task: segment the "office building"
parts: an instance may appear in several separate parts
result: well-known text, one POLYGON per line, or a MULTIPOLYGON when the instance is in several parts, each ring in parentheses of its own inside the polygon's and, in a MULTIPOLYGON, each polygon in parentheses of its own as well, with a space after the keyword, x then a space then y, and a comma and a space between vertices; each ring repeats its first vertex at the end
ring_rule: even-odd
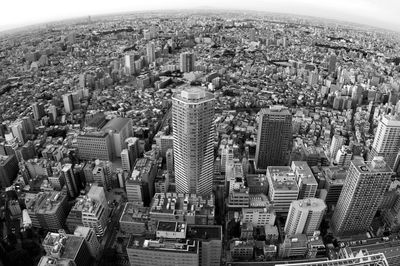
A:
POLYGON ((273 106, 268 109, 262 109, 259 113, 256 153, 255 159, 256 167, 259 169, 267 169, 268 166, 282 166, 288 163, 290 149, 292 136, 292 117, 287 107, 281 106, 273 106))
POLYGON ((47 194, 43 192, 40 192, 36 194, 32 193, 26 193, 25 196, 25 204, 27 211, 28 216, 31 221, 32 226, 37 228, 41 228, 41 225, 37 216, 36 211, 44 203, 47 197, 47 194))
POLYGON ((39 102, 38 104, 37 102, 31 105, 33 113, 33 116, 36 121, 39 121, 46 113, 45 114, 44 104, 43 102, 39 102))
POLYGON ((95 160, 95 162, 92 173, 93 181, 95 183, 107 189, 112 187, 112 183, 113 183, 112 179, 112 175, 114 171, 113 165, 112 162, 108 161, 95 160))
POLYGON ((54 191, 52 192, 46 192, 46 196, 43 203, 36 210, 36 215, 39 221, 40 227, 47 230, 54 231, 64 228, 67 215, 67 196, 62 192, 58 192, 54 191))
POLYGON ((73 101, 73 97, 71 93, 66 94, 62 95, 62 98, 65 112, 67 113, 71 113, 74 109, 73 101))
POLYGON ((82 213, 83 205, 84 201, 82 196, 81 196, 77 198, 74 205, 70 211, 67 217, 66 222, 66 226, 68 230, 68 232, 73 233, 76 229, 79 226, 83 226, 82 217, 82 213))
POLYGON ((147 59, 149 64, 154 62, 156 58, 155 53, 155 46, 154 42, 149 42, 146 46, 146 51, 147 59))
POLYGON ((225 179, 229 193, 232 193, 234 189, 235 190, 239 189, 240 187, 244 186, 244 177, 243 172, 242 165, 239 161, 233 162, 233 161, 227 165, 226 170, 225 179))
POLYGON ((132 54, 128 54, 124 56, 124 64, 126 72, 129 75, 136 74, 137 72, 135 66, 135 62, 137 58, 138 60, 138 55, 132 54))
POLYGON ((325 203, 322 199, 310 198, 299 200, 294 201, 291 203, 287 219, 286 218, 285 231, 286 235, 293 235, 300 234, 313 235, 314 232, 318 230, 324 216, 327 208, 325 203))
POLYGON ((271 204, 267 206, 253 207, 246 208, 242 208, 242 220, 243 222, 252 224, 255 227, 259 227, 267 225, 274 225, 276 218, 276 214, 271 204))
POLYGON ((173 103, 172 108, 173 134, 174 140, 173 144, 175 168, 176 192, 181 193, 211 194, 212 190, 214 152, 213 148, 215 131, 213 122, 214 116, 214 95, 199 87, 190 87, 173 95, 172 100, 173 103))
POLYGON ((332 56, 331 54, 329 58, 328 56, 328 73, 334 73, 336 70, 336 66, 337 58, 335 54, 332 54, 332 56))
POLYGON ((308 241, 307 236, 304 234, 296 234, 298 235, 286 236, 284 242, 280 245, 279 250, 279 254, 281 258, 298 257, 305 257, 307 253, 308 249, 307 243, 308 241))
POLYGON ((77 142, 79 158, 83 160, 94 160, 96 159, 112 161, 115 155, 114 150, 112 144, 111 136, 106 132, 99 131, 101 132, 88 132, 79 134, 77 138, 77 142))
POLYGON ((174 222, 160 221, 157 226, 156 239, 147 239, 144 237, 131 236, 127 246, 127 252, 130 264, 133 266, 147 266, 145 265, 153 266, 157 265, 162 266, 176 266, 199 265, 199 258, 200 254, 199 249, 199 242, 195 240, 186 238, 186 224, 178 222, 174 222))
POLYGON ((17 159, 15 155, 3 156, 5 155, 0 155, 0 187, 3 188, 9 187, 17 176, 18 174, 19 168, 17 159))
POLYGON ((135 164, 137 157, 138 159, 140 154, 139 147, 139 139, 135 137, 130 137, 125 140, 127 151, 128 149, 128 154, 131 168, 133 168, 135 164))
POLYGON ((107 201, 105 193, 105 188, 96 184, 92 184, 90 188, 86 195, 90 198, 95 200, 99 202, 107 209, 108 204, 107 201))
POLYGON ((252 260, 254 256, 254 240, 246 241, 233 240, 230 244, 230 257, 234 260, 252 260))
POLYGON ((234 156, 233 149, 232 145, 220 145, 223 146, 219 149, 221 149, 221 172, 224 173, 226 172, 226 168, 232 161, 233 163, 234 156))
POLYGON ((24 125, 24 121, 20 119, 18 119, 9 125, 10 130, 12 134, 16 139, 17 137, 17 142, 19 142, 23 144, 25 143, 27 139, 26 136, 28 133, 25 126, 24 125))
POLYGON ((67 187, 67 190, 69 197, 73 198, 73 197, 77 196, 79 192, 78 187, 78 182, 75 176, 72 166, 72 164, 65 164, 62 169, 62 173, 65 183, 67 187))
POLYGON ((166 153, 169 149, 173 149, 173 136, 171 135, 163 135, 161 136, 160 137, 160 149, 161 155, 164 159, 166 157, 166 153))
POLYGON ((186 52, 180 54, 180 71, 183 73, 194 71, 195 61, 195 57, 194 53, 186 52))
POLYGON ((167 170, 169 173, 173 173, 174 171, 174 162, 173 149, 168 149, 166 152, 166 164, 167 170))
POLYGON ((155 189, 155 193, 166 193, 169 191, 170 179, 170 173, 166 170, 159 169, 156 178, 154 182, 155 189))
POLYGON ((269 166, 267 169, 267 178, 269 189, 268 195, 271 202, 273 203, 275 211, 282 214, 287 214, 289 210, 291 202, 298 199, 299 189, 296 180, 295 174, 289 166, 269 166))
POLYGON ((132 173, 130 178, 126 179, 125 184, 125 188, 127 196, 128 201, 131 202, 144 202, 144 197, 145 197, 144 193, 145 187, 144 181, 143 181, 139 171, 134 170, 132 173))
POLYGON ((101 252, 102 249, 99 241, 96 235, 94 230, 92 228, 81 226, 79 226, 75 229, 74 234, 76 236, 83 237, 90 253, 93 258, 95 259, 99 259, 101 252))
POLYGON ((49 256, 42 256, 39 261, 37 265, 38 266, 55 266, 53 265, 62 266, 74 266, 76 265, 75 262, 69 259, 63 258, 57 258, 49 256))
POLYGON ((305 161, 293 161, 291 165, 292 170, 295 174, 297 184, 299 188, 299 194, 298 199, 309 198, 313 198, 315 197, 318 186, 318 184, 311 170, 311 169, 305 161))
POLYGON ((261 193, 267 195, 268 193, 268 184, 267 179, 265 174, 247 174, 246 177, 247 182, 247 186, 249 189, 249 193, 252 194, 259 194, 261 193))
POLYGON ((389 186, 391 181, 391 177, 393 173, 382 157, 376 157, 370 162, 352 161, 342 190, 332 219, 332 225, 335 232, 339 235, 353 234, 357 232, 364 232, 368 230, 384 195, 389 186))
POLYGON ((114 150, 113 154, 119 157, 121 153, 122 150, 127 147, 125 140, 133 135, 132 121, 130 118, 126 118, 116 117, 109 121, 102 129, 102 131, 107 132, 111 137, 112 146, 114 150))
POLYGON ((345 143, 346 139, 342 136, 338 135, 334 135, 332 138, 330 149, 330 154, 331 158, 335 159, 338 151, 345 143))
MULTIPOLYGON (((73 262, 72 266, 73 265, 80 266, 86 266, 90 264, 90 254, 88 248, 85 244, 85 240, 84 237, 72 235, 73 234, 57 233, 53 233, 49 232, 44 239, 42 245, 46 252, 46 256, 52 259, 52 263, 58 263, 59 260, 69 260, 73 262)), ((47 263, 49 262, 47 259, 47 263)))
POLYGON ((48 109, 48 113, 53 122, 55 122, 56 121, 58 116, 57 115, 57 107, 54 105, 50 105, 48 109))
POLYGON ((120 157, 121 157, 122 169, 128 172, 129 174, 131 170, 131 166, 129 158, 129 153, 127 149, 123 149, 121 152, 120 157))
POLYGON ((187 234, 187 238, 192 239, 199 242, 200 255, 199 260, 199 266, 217 266, 221 265, 221 259, 223 243, 222 242, 222 227, 219 225, 188 225, 187 234))
POLYGON ((297 263, 284 263, 279 262, 276 266, 339 266, 337 265, 344 266, 355 266, 353 265, 362 266, 390 266, 386 259, 385 255, 382 253, 377 254, 367 255, 362 254, 353 256, 349 258, 344 258, 329 260, 325 260, 313 261, 297 263))
POLYGON ((150 207, 150 216, 151 220, 149 230, 154 231, 158 221, 175 221, 184 222, 188 224, 207 225, 213 225, 215 220, 215 199, 213 195, 204 196, 193 194, 167 193, 156 193, 153 198, 150 207))
MULTIPOLYGON (((139 192, 141 193, 143 202, 145 206, 149 206, 151 200, 154 194, 154 181, 157 174, 157 166, 153 160, 148 158, 141 158, 137 160, 131 175, 131 180, 129 180, 129 186, 136 186, 135 191, 137 191, 133 193, 136 193, 134 197, 139 197, 139 192), (139 189, 138 184, 140 187, 140 191, 139 189)), ((128 193, 129 188, 126 188, 128 193)))
POLYGON ((336 167, 338 166, 335 166, 324 169, 324 173, 325 181, 324 188, 326 191, 325 201, 328 206, 335 205, 336 205, 342 190, 346 177, 347 173, 347 169, 336 167))
POLYGON ((349 147, 343 145, 337 152, 334 162, 336 165, 341 166, 347 167, 349 166, 353 156, 353 153, 349 147))
POLYGON ((388 265, 400 265, 400 240, 392 238, 388 241, 376 239, 367 240, 367 243, 355 244, 344 247, 339 250, 339 257, 348 258, 352 258, 356 256, 361 253, 366 256, 371 255, 377 255, 384 254, 388 265))
POLYGON ((242 185, 235 187, 229 194, 227 204, 227 208, 230 210, 236 211, 240 211, 242 208, 249 207, 250 201, 249 189, 245 187, 243 182, 242 185))
POLYGON ((148 230, 148 225, 150 218, 149 214, 150 208, 148 207, 143 207, 143 205, 138 202, 127 202, 124 207, 124 209, 119 221, 120 230, 126 233, 133 235, 139 235, 137 236, 144 235, 148 230))
POLYGON ((107 225, 107 210, 100 201, 90 198, 86 196, 81 199, 83 205, 82 210, 82 222, 83 226, 93 228, 97 236, 103 236, 107 225))
POLYGON ((372 160, 376 156, 383 156, 384 160, 391 169, 397 171, 396 167, 395 169, 396 158, 399 152, 400 146, 400 119, 398 116, 388 115, 384 115, 379 122, 378 125, 368 160, 372 160))

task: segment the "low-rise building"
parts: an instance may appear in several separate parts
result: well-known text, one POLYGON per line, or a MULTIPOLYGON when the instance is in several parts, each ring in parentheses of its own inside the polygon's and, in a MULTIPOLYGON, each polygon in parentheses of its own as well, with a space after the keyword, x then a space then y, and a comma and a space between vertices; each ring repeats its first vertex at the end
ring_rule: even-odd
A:
POLYGON ((282 214, 287 214, 289 210, 291 202, 297 200, 299 192, 299 188, 296 182, 295 174, 289 166, 269 166, 267 169, 267 178, 269 186, 269 191, 268 195, 270 200, 273 204, 275 211, 282 214))
POLYGON ((90 254, 88 249, 84 242, 84 237, 67 234, 61 233, 51 233, 49 232, 44 239, 42 244, 47 256, 53 258, 56 263, 59 260, 69 260, 73 261, 75 266, 87 266, 90 262, 90 254))
POLYGON ((156 193, 153 198, 150 207, 150 230, 155 231, 156 226, 158 221, 171 221, 186 222, 187 224, 208 225, 213 225, 215 217, 215 199, 213 195, 206 196, 202 196, 194 194, 166 193, 156 193))
POLYGON ((150 208, 141 206, 136 203, 130 202, 126 202, 123 212, 119 220, 120 230, 126 233, 133 235, 142 235, 148 231, 148 223, 150 219, 149 212, 150 208))

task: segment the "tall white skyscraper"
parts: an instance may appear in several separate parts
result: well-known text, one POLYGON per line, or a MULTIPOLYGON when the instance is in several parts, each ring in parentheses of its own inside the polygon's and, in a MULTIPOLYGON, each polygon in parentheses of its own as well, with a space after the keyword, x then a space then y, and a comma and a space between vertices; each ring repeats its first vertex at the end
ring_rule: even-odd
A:
POLYGON ((389 167, 396 171, 395 166, 396 157, 399 151, 400 145, 400 117, 391 115, 383 116, 378 125, 371 151, 369 157, 369 161, 376 156, 383 156, 385 161, 389 167))
POLYGON ((285 226, 285 234, 291 236, 291 235, 302 234, 313 235, 314 231, 318 230, 324 215, 327 207, 325 203, 322 199, 312 198, 306 198, 308 199, 296 200, 291 203, 288 215, 285 226))
POLYGON ((332 223, 333 229, 337 235, 354 234, 360 232, 364 232, 368 230, 383 198, 391 182, 391 177, 393 173, 387 165, 382 157, 376 157, 370 162, 364 162, 356 160, 352 161, 347 176, 332 218, 332 223))
POLYGON ((173 103, 172 108, 173 134, 173 146, 175 166, 176 190, 179 193, 185 193, 208 194, 212 192, 213 167, 214 156, 213 145, 215 131, 213 122, 214 118, 214 95, 199 87, 190 87, 173 95, 172 100, 173 103))

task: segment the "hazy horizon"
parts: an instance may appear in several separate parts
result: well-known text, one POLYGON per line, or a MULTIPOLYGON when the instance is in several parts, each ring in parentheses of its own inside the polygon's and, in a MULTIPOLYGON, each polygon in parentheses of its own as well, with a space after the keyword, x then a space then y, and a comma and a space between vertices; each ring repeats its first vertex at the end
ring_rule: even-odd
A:
POLYGON ((116 0, 112 2, 101 0, 97 1, 91 0, 84 1, 70 0, 67 4, 61 5, 55 1, 47 0, 30 1, 24 0, 17 0, 3 4, 0 13, 0 31, 3 31, 36 24, 76 18, 88 16, 105 15, 115 13, 145 11, 161 11, 164 9, 172 10, 189 9, 195 9, 203 7, 211 8, 249 11, 253 10, 277 13, 283 13, 310 16, 351 22, 393 30, 400 32, 400 20, 395 10, 400 10, 400 1, 390 0, 353 0, 355 1, 338 0, 334 1, 330 0, 262 0, 230 1, 226 0, 216 1, 207 0, 201 1, 194 1, 174 0, 166 2, 159 0, 141 0, 133 2, 126 0, 116 0))

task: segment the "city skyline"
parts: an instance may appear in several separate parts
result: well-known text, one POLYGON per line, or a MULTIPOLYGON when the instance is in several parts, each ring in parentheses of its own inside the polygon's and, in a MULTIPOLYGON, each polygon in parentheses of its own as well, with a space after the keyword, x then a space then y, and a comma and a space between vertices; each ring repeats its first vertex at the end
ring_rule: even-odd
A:
POLYGON ((271 0, 259 1, 261 0, 250 0, 245 2, 224 0, 216 2, 211 0, 199 1, 190 1, 176 0, 167 2, 159 0, 141 1, 133 3, 131 1, 123 0, 115 1, 111 3, 103 0, 99 1, 83 1, 73 0, 62 8, 53 1, 47 0, 41 0, 34 2, 23 0, 3 3, 0 13, 0 31, 12 29, 37 24, 84 17, 120 13, 126 13, 140 11, 153 11, 192 9, 200 9, 204 8, 212 10, 217 9, 231 10, 258 11, 306 16, 310 16, 320 18, 331 19, 362 24, 390 30, 400 31, 400 24, 395 11, 400 9, 400 2, 393 0, 385 0, 381 1, 371 0, 364 0, 348 1, 344 0, 334 1, 322 0, 324 1, 312 0, 285 0, 281 1, 271 0))
MULTIPOLYGON (((160 10, 168 4, 170 10, 92 16, 6 32, 0 40, 0 264, 18 266, 74 265, 79 266, 157 266, 223 266, 248 264, 307 265, 321 264, 366 265, 376 261, 384 265, 400 265, 400 59, 399 35, 382 29, 309 17, 250 11, 245 12, 204 9, 173 10, 178 3, 185 9, 193 3, 150 1, 136 5, 156 6, 160 10)), ((316 4, 314 0, 299 0, 304 7, 315 3, 313 11, 328 8, 320 15, 327 18, 337 10, 362 13, 369 8, 342 1, 316 4)), ((97 10, 112 5, 107 13, 122 7, 121 1, 108 5, 72 1, 63 5, 65 13, 73 6, 76 12, 84 12, 87 5, 97 10)), ((19 2, 21 12, 31 7, 31 15, 43 14, 52 15, 56 4, 42 1, 36 4, 41 11, 19 2)), ((241 3, 248 10, 257 3, 273 3, 250 1, 241 3)), ((377 1, 356 0, 356 4, 368 2, 370 7, 377 1)), ((294 0, 282 0, 282 7, 294 0)))

